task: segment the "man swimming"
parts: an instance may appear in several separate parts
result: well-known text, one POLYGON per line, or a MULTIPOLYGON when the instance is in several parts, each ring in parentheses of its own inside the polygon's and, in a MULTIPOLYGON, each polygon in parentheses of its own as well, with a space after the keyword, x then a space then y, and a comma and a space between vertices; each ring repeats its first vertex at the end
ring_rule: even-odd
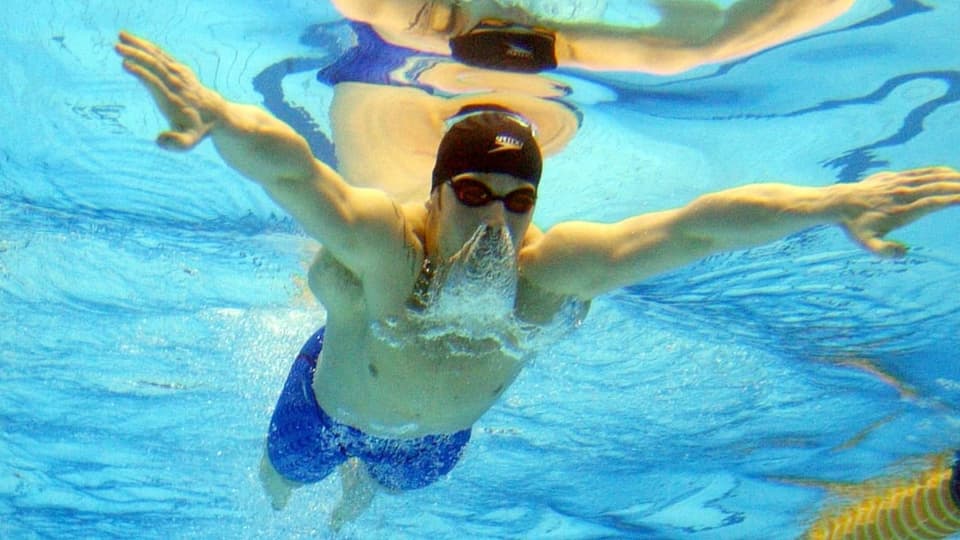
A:
POLYGON ((906 249, 884 235, 929 213, 960 203, 960 172, 943 167, 876 174, 858 183, 815 188, 777 184, 754 184, 701 196, 685 207, 636 216, 613 224, 566 222, 543 232, 532 223, 542 165, 538 143, 525 118, 500 108, 476 106, 455 113, 438 149, 429 198, 425 203, 400 205, 378 189, 352 187, 332 168, 314 158, 302 136, 258 107, 233 103, 201 84, 191 70, 148 41, 122 32, 116 47, 125 68, 146 86, 172 127, 156 139, 162 148, 187 151, 209 136, 227 164, 258 184, 323 245, 309 271, 310 287, 327 311, 326 327, 310 339, 295 362, 272 419, 263 464, 263 481, 277 508, 283 506, 293 486, 322 479, 340 465, 344 484, 344 503, 335 511, 334 523, 350 518, 368 501, 376 485, 395 490, 422 488, 454 467, 474 425, 514 380, 524 365, 514 346, 525 334, 511 330, 549 326, 570 304, 584 305, 594 297, 719 252, 760 245, 819 224, 837 224, 868 250, 883 256, 901 256, 906 249), (475 310, 457 310, 477 294, 494 303, 489 313, 458 319, 475 310))

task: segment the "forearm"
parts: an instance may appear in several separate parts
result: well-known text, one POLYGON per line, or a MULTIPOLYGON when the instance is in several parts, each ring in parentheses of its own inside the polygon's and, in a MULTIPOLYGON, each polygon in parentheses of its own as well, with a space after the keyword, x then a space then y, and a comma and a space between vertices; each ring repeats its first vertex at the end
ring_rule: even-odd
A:
POLYGON ((679 236, 700 240, 699 245, 707 246, 710 251, 720 251, 746 248, 768 243, 793 233, 818 225, 839 223, 843 221, 846 207, 850 204, 848 187, 842 183, 826 187, 805 187, 780 184, 754 184, 702 196, 677 212, 672 228, 673 233, 679 236))
POLYGON ((281 182, 304 181, 315 176, 315 160, 305 139, 287 125, 260 108, 255 106, 232 103, 220 98, 211 109, 215 119, 209 135, 223 159, 232 168, 268 189, 281 182))

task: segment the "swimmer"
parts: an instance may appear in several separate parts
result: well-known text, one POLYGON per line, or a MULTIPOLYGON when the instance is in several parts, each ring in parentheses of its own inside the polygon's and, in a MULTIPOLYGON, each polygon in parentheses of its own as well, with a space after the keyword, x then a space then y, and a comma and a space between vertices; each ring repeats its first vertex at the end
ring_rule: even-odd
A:
POLYGON ((636 71, 654 74, 674 74, 707 64, 737 59, 788 41, 832 21, 849 10, 856 0, 739 0, 723 10, 709 0, 649 0, 660 17, 656 25, 639 28, 610 26, 595 22, 556 20, 528 7, 532 2, 519 0, 331 0, 345 18, 369 24, 387 41, 399 46, 442 55, 450 55, 465 64, 507 71, 536 72, 562 67, 599 71, 636 71))
POLYGON ((422 488, 443 477, 461 457, 474 423, 498 400, 524 366, 513 347, 498 347, 485 333, 483 318, 474 318, 458 333, 456 317, 430 311, 437 295, 462 286, 476 295, 490 265, 505 268, 492 274, 498 294, 509 295, 509 314, 523 328, 547 327, 572 303, 585 306, 595 297, 720 252, 760 245, 817 225, 838 225, 865 248, 881 256, 903 256, 905 246, 884 238, 887 233, 932 212, 960 203, 960 172, 942 167, 876 174, 860 182, 819 187, 755 184, 704 195, 684 207, 635 216, 613 224, 566 222, 544 231, 532 224, 543 163, 537 140, 525 119, 503 108, 474 105, 452 115, 437 148, 426 201, 401 205, 379 189, 356 187, 314 156, 300 134, 259 107, 234 103, 201 84, 192 71, 150 42, 123 32, 116 47, 125 69, 145 85, 171 126, 156 139, 163 149, 187 151, 209 137, 227 165, 258 184, 323 245, 309 270, 309 286, 327 311, 326 326, 308 341, 294 362, 269 426, 261 477, 276 509, 283 508, 295 486, 321 480, 339 467, 345 495, 330 519, 336 528, 362 511, 376 492, 422 488))

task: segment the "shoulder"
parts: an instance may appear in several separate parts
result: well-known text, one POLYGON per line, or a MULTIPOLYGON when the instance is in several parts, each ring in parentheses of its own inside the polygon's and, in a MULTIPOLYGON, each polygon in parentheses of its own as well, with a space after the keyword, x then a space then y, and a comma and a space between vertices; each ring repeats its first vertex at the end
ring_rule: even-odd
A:
POLYGON ((521 276, 528 282, 557 295, 590 299, 598 294, 598 283, 603 281, 610 275, 617 260, 619 236, 616 232, 616 225, 587 222, 564 222, 555 225, 545 232, 531 236, 531 242, 525 244, 521 251, 519 264, 521 276))
POLYGON ((555 225, 546 231, 542 231, 532 227, 525 238, 520 250, 520 265, 522 270, 534 275, 541 269, 563 264, 576 253, 582 253, 607 241, 609 237, 609 225, 586 222, 564 222, 555 225))
POLYGON ((521 253, 529 247, 534 245, 541 240, 544 234, 542 230, 537 226, 531 223, 525 234, 523 241, 521 243, 521 253))
POLYGON ((425 237, 425 233, 427 225, 428 215, 427 209, 424 203, 419 202, 417 203, 410 203, 403 205, 397 204, 397 211, 404 221, 407 233, 413 237, 412 241, 416 241, 422 251, 425 237))

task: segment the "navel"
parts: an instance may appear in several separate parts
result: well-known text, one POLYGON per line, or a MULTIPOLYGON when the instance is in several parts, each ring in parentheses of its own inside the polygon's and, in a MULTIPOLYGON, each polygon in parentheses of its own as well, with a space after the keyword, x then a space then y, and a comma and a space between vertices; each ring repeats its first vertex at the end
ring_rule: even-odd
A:
POLYGON ((369 365, 368 363, 368 370, 372 378, 373 376, 374 378, 378 376, 378 370, 374 364, 370 363, 369 365))

